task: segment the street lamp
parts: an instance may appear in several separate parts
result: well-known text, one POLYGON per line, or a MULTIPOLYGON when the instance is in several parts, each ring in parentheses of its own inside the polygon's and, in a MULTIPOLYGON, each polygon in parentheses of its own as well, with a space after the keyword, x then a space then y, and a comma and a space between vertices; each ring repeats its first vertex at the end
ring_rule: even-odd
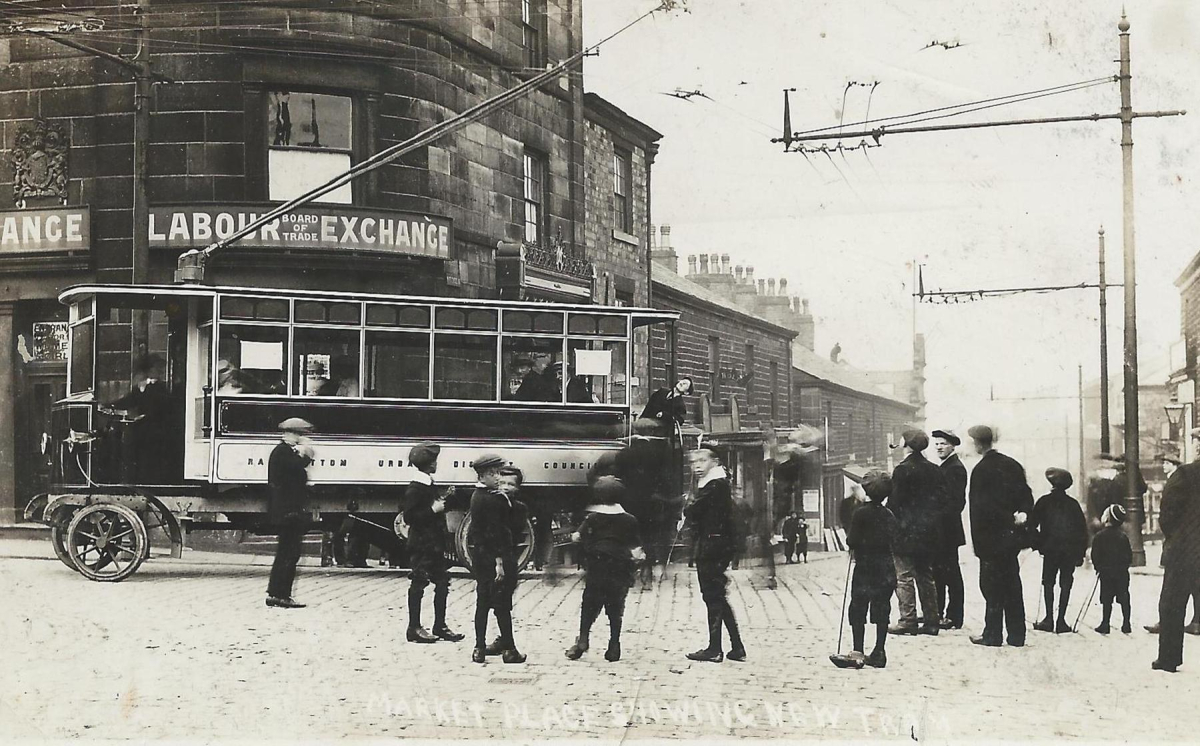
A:
MULTIPOLYGON (((1182 403, 1170 403, 1163 406, 1170 426, 1172 435, 1171 440, 1178 446, 1179 441, 1185 438, 1186 434, 1182 430, 1182 426, 1185 420, 1187 405, 1182 403)), ((1186 456, 1187 446, 1184 439, 1184 447, 1178 449, 1178 456, 1186 456)))

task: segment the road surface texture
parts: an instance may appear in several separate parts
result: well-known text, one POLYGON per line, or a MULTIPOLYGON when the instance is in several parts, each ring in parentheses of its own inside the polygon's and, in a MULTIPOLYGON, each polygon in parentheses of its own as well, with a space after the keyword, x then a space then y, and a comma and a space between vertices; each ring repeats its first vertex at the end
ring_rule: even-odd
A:
MULTIPOLYGON (((1098 603, 1085 615, 1078 634, 1052 635, 1030 631, 1026 648, 981 648, 967 641, 982 625, 976 563, 965 562, 968 591, 967 628, 933 637, 890 638, 886 670, 838 671, 827 660, 836 647, 846 561, 841 554, 780 568, 778 589, 768 590, 761 570, 732 572, 731 596, 751 657, 744 663, 692 663, 683 654, 703 646, 703 607, 693 573, 684 565, 674 565, 654 591, 630 593, 621 662, 603 661, 608 626, 602 616, 594 629, 592 650, 578 663, 562 656, 577 631, 581 577, 570 573, 522 580, 515 603, 516 635, 527 664, 470 663, 473 581, 453 580, 448 616, 467 641, 421 645, 404 642, 406 576, 404 571, 301 568, 295 595, 310 608, 284 611, 264 607, 269 558, 187 551, 182 561, 156 556, 124 583, 89 583, 54 559, 48 541, 0 540, 0 634, 5 644, 0 675, 0 738, 222 739, 368 737, 544 739, 755 738, 888 740, 955 744, 967 739, 1188 740, 1200 730, 1200 638, 1187 637, 1186 666, 1174 675, 1150 671, 1157 640, 1140 626, 1154 621, 1160 577, 1146 573, 1133 576, 1134 634, 1103 637, 1092 630, 1099 620, 1098 603)), ((1026 554, 1022 563, 1030 624, 1038 607, 1040 558, 1026 554)), ((1071 621, 1095 578, 1086 567, 1078 572, 1071 621)))

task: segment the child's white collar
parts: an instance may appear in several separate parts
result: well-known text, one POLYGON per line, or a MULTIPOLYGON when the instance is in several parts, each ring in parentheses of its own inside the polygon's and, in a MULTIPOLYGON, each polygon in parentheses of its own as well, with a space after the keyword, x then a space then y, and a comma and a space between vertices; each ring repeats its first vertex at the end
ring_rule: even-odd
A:
POLYGON ((620 504, 593 504, 586 507, 584 511, 601 514, 615 515, 622 514, 626 512, 620 504))
POLYGON ((727 474, 723 466, 716 465, 705 474, 700 480, 697 486, 697 490, 705 486, 710 482, 719 479, 727 478, 727 474))
POLYGON ((410 481, 414 483, 419 483, 424 485, 431 486, 433 483, 432 476, 418 469, 414 469, 414 473, 410 481))

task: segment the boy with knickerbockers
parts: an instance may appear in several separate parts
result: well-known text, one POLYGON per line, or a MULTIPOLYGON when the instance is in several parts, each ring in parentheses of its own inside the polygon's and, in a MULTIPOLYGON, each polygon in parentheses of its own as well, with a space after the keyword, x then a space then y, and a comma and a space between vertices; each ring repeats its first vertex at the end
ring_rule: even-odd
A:
POLYGON ((1130 543, 1121 526, 1126 517, 1126 511, 1121 505, 1113 504, 1106 509, 1102 518, 1104 526, 1093 538, 1092 551, 1092 561, 1098 575, 1100 584, 1100 596, 1103 612, 1102 622, 1094 631, 1108 635, 1113 601, 1120 603, 1123 615, 1122 633, 1131 633, 1129 588, 1130 580, 1129 569, 1132 563, 1132 553, 1130 543))
POLYGON ((1039 498, 1032 512, 1029 525, 1037 531, 1035 543, 1043 558, 1042 581, 1046 607, 1046 617, 1034 624, 1034 630, 1058 633, 1071 632, 1071 627, 1066 620, 1066 613, 1073 581, 1074 569, 1083 563, 1087 547, 1087 525, 1081 505, 1065 491, 1074 483, 1071 474, 1064 469, 1053 467, 1046 470, 1045 475, 1052 488, 1051 492, 1039 498), (1056 578, 1060 589, 1058 612, 1055 622, 1053 601, 1056 578))
POLYGON ((644 556, 640 546, 638 520, 620 506, 625 494, 625 484, 614 476, 600 476, 592 486, 593 502, 586 508, 587 516, 572 539, 580 543, 586 572, 582 603, 579 635, 574 645, 566 651, 566 658, 577 661, 588 649, 590 629, 602 610, 606 612, 610 628, 610 641, 604 658, 613 663, 621 658, 620 636, 626 596, 633 581, 636 561, 644 556))
POLYGON ((892 479, 881 472, 868 477, 863 486, 868 501, 853 512, 846 542, 854 554, 855 564, 850 591, 849 617, 853 638, 853 650, 849 654, 829 656, 836 667, 861 669, 865 665, 883 669, 886 665, 885 643, 890 619, 891 597, 896 587, 896 575, 893 551, 893 544, 897 529, 897 519, 882 503, 891 493, 892 479), (874 649, 869 656, 864 656, 865 627, 869 616, 876 629, 876 641, 874 649))

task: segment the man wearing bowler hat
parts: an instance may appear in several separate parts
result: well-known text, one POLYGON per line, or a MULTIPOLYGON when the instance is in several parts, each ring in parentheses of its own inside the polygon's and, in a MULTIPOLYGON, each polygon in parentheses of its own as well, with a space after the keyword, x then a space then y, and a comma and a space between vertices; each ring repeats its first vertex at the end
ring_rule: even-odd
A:
POLYGON ((932 565, 943 629, 960 629, 963 625, 964 589, 959 557, 959 548, 965 544, 965 533, 963 528, 962 513, 965 508, 968 474, 956 451, 961 442, 959 437, 950 430, 934 430, 932 434, 934 448, 941 462, 939 467, 946 481, 947 491, 941 522, 940 547, 932 565))
POLYGON ((314 429, 312 424, 300 418, 294 417, 281 422, 278 427, 282 431, 281 442, 274 447, 268 462, 268 476, 269 496, 268 513, 271 523, 278 529, 278 539, 268 587, 266 606, 282 608, 302 608, 306 605, 292 599, 292 589, 298 562, 302 553, 303 539, 309 527, 309 517, 306 511, 308 492, 307 467, 313 462, 313 452, 307 436, 314 429))
POLYGON ((997 647, 1003 645, 1006 626, 1008 644, 1018 647, 1025 645, 1026 633, 1023 595, 1018 559, 1019 551, 1027 545, 1026 525, 1033 508, 1033 498, 1023 467, 1015 460, 994 449, 995 433, 990 426, 976 425, 967 431, 980 458, 972 473, 969 486, 970 526, 974 550, 980 561, 980 588, 985 600, 984 630, 981 635, 971 637, 971 643, 997 647))
POLYGON ((522 663, 527 659, 515 646, 512 625, 512 600, 517 581, 516 543, 513 528, 513 504, 509 497, 499 489, 502 469, 509 463, 499 455, 487 454, 474 459, 473 467, 477 473, 478 481, 470 501, 470 523, 467 540, 474 575, 476 580, 475 645, 472 654, 473 662, 484 663, 487 655, 501 655, 504 663, 522 663), (499 638, 491 645, 485 644, 489 611, 493 612, 499 628, 499 638))

